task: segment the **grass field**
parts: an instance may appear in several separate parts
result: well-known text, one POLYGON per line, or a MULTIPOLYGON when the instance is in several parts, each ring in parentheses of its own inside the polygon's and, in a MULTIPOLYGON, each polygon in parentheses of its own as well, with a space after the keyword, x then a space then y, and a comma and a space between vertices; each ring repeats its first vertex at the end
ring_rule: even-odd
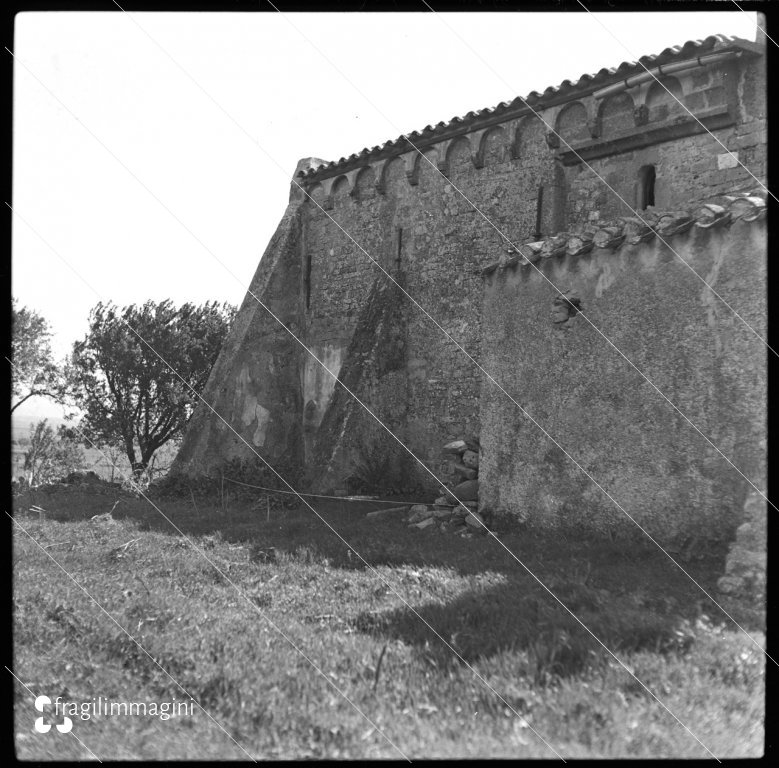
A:
MULTIPOLYGON (((13 539, 14 672, 30 690, 15 682, 16 750, 22 760, 125 759, 459 758, 702 757, 756 757, 764 751, 764 654, 658 551, 618 542, 547 539, 516 530, 499 537, 619 658, 651 692, 620 666, 495 540, 408 530, 399 518, 375 522, 364 515, 376 505, 333 502, 315 506, 351 546, 338 539, 308 510, 266 509, 264 499, 196 496, 155 501, 187 537, 182 537, 147 502, 127 496, 28 493, 17 498, 13 539), (34 697, 41 694, 75 703, 99 698, 131 702, 197 701, 193 714, 164 719, 148 716, 74 718, 72 734, 36 733, 34 697), (33 503, 47 510, 45 518, 27 511, 33 503)), ((725 549, 683 564, 711 594, 723 569, 725 549)), ((762 618, 732 604, 733 616, 762 644, 762 618)))

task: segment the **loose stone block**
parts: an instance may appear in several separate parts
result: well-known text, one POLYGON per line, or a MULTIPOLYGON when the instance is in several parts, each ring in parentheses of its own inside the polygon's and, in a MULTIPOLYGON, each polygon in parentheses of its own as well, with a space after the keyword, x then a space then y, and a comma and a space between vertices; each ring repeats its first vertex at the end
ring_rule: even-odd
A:
POLYGON ((467 480, 472 480, 477 478, 478 474, 477 470, 466 466, 463 464, 455 464, 453 468, 456 473, 467 480))
POLYGON ((475 512, 471 512, 466 516, 465 521, 467 525, 474 529, 481 531, 485 531, 486 527, 483 520, 479 514, 475 512))
POLYGON ((470 450, 466 450, 462 456, 462 462, 465 467, 473 469, 477 469, 479 465, 479 457, 478 453, 470 450))
POLYGON ((459 484, 452 489, 452 493, 461 501, 474 501, 478 499, 478 494, 479 484, 478 480, 470 480, 459 484))

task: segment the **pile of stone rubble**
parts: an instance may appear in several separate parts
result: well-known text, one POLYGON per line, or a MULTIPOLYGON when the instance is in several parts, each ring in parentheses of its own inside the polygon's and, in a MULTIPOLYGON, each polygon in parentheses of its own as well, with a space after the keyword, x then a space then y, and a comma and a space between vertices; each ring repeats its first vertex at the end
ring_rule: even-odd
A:
POLYGON ((762 495, 752 490, 747 496, 741 525, 737 528, 735 540, 732 544, 726 560, 726 574, 717 581, 720 592, 759 609, 765 610, 767 553, 767 504, 762 495))
POLYGON ((434 528, 442 532, 450 532, 468 537, 476 533, 487 534, 487 524, 478 511, 479 467, 480 447, 478 438, 466 437, 449 443, 443 446, 443 452, 450 458, 450 467, 451 479, 447 486, 440 486, 441 495, 431 504, 418 504, 408 507, 400 507, 368 513, 368 518, 381 518, 403 512, 407 515, 403 518, 411 529, 423 530, 434 528))

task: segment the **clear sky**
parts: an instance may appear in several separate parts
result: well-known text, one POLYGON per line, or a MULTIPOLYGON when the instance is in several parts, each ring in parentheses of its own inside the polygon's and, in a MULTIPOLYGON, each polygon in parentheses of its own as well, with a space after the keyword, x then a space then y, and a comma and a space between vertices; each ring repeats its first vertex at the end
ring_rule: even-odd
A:
MULTIPOLYGON (((333 161, 416 129, 593 72, 717 32, 754 40, 756 14, 732 12, 587 14, 561 13, 386 14, 70 13, 24 13, 16 16, 13 207, 98 293, 91 291, 19 218, 13 218, 13 295, 45 316, 53 326, 55 354, 62 357, 85 331, 89 309, 100 299, 126 304, 152 300, 240 302, 288 200, 290 179, 299 158, 313 156, 333 161), (169 58, 176 59, 209 97, 169 58), (185 226, 178 222, 143 185, 161 200, 185 226), (187 228, 219 258, 210 255, 187 228)), ((43 411, 39 403, 19 415, 43 411)))

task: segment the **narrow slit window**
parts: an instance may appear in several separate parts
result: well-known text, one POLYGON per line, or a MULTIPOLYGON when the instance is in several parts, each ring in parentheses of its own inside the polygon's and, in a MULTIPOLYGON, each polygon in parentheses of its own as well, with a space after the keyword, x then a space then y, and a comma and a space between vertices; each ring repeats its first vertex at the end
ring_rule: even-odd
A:
POLYGON ((401 268, 402 258, 402 250, 403 228, 398 226, 397 231, 396 264, 395 262, 396 271, 399 272, 401 268))
POLYGON ((656 173, 654 165, 648 165, 642 167, 639 171, 639 191, 638 208, 642 210, 655 205, 655 187, 656 173))
POLYGON ((543 205, 544 189, 543 185, 540 185, 537 190, 536 215, 534 238, 539 241, 542 236, 542 227, 543 205))

